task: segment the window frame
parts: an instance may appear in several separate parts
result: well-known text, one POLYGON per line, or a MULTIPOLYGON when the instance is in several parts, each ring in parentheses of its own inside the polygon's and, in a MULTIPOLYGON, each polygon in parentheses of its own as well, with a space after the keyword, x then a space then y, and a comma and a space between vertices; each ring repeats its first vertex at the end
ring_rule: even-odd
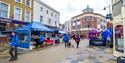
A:
POLYGON ((30 12, 30 18, 28 22, 29 22, 31 22, 31 11, 27 10, 25 10, 25 14, 24 21, 26 21, 27 23, 26 18, 26 13, 27 11, 30 12))
POLYGON ((50 11, 46 10, 46 14, 49 14, 49 12, 50 11))
POLYGON ((21 10, 21 13, 20 16, 21 14, 20 19, 17 20, 23 20, 22 19, 22 8, 18 7, 19 6, 14 6, 14 19, 16 20, 18 19, 15 19, 15 9, 18 8, 21 10))
POLYGON ((53 17, 53 12, 51 12, 51 16, 53 17))
POLYGON ((40 22, 41 22, 43 22, 43 17, 41 14, 40 16, 40 22), (41 20, 41 16, 42 16, 42 21, 41 20))
POLYGON ((22 0, 19 2, 16 0, 15 1, 15 2, 20 3, 22 3, 22 0))
POLYGON ((10 18, 10 5, 11 4, 0 1, 0 3, 7 5, 8 5, 8 13, 7 18, 10 18))
POLYGON ((33 0, 28 0, 30 1, 30 5, 27 5, 27 0, 25 0, 25 5, 29 7, 31 7, 32 3, 31 1, 33 0))
POLYGON ((43 11, 43 7, 40 7, 40 11, 43 11))

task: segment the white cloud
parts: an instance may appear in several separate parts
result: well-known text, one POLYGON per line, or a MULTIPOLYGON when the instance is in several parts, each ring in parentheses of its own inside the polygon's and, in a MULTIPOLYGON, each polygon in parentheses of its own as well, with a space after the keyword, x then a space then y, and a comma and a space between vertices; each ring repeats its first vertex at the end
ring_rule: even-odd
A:
POLYGON ((109 5, 111 0, 40 0, 44 2, 56 10, 60 12, 60 22, 63 23, 66 21, 71 19, 71 17, 72 17, 81 13, 82 13, 82 10, 86 8, 87 4, 88 5, 95 10, 94 11, 94 12, 99 13, 105 15, 106 12, 108 12, 103 10, 104 7, 109 5))

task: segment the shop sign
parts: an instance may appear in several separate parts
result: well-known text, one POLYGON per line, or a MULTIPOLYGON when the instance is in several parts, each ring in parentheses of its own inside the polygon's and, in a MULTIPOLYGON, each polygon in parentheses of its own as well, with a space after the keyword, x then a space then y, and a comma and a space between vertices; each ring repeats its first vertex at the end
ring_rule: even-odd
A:
POLYGON ((12 20, 11 19, 1 18, 0 17, 0 21, 7 22, 12 22, 12 20))

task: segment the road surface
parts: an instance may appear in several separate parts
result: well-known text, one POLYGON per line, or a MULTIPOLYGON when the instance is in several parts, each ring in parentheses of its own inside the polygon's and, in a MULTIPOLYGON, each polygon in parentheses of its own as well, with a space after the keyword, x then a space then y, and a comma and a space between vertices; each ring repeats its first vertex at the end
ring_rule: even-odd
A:
POLYGON ((9 59, 10 58, 2 60, 0 63, 106 63, 104 62, 109 63, 107 62, 112 63, 116 63, 116 59, 115 58, 112 54, 112 49, 108 49, 101 47, 100 48, 96 47, 88 47, 88 40, 84 39, 86 40, 82 40, 80 43, 80 47, 78 48, 77 49, 75 43, 72 39, 71 41, 74 46, 75 47, 70 48, 66 48, 65 49, 64 44, 62 44, 58 46, 56 46, 49 48, 37 51, 33 51, 33 52, 21 55, 19 55, 19 57, 17 61, 10 62, 8 61, 9 59))

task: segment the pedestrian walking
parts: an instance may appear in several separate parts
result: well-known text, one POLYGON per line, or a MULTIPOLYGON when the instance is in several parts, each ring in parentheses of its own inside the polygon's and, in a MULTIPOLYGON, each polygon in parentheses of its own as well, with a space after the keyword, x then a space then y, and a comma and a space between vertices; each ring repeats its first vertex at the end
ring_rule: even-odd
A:
POLYGON ((44 45, 44 35, 41 34, 40 37, 40 42, 39 44, 42 48, 44 45))
POLYGON ((77 47, 78 48, 79 48, 80 36, 79 34, 75 36, 75 40, 77 47))
POLYGON ((11 56, 11 57, 9 61, 12 61, 17 60, 18 56, 18 52, 17 48, 18 44, 18 35, 17 37, 16 32, 12 32, 11 40, 10 45, 9 53, 11 56))
POLYGON ((70 38, 68 34, 64 34, 64 35, 63 39, 65 43, 65 47, 70 47, 69 42, 70 38))

